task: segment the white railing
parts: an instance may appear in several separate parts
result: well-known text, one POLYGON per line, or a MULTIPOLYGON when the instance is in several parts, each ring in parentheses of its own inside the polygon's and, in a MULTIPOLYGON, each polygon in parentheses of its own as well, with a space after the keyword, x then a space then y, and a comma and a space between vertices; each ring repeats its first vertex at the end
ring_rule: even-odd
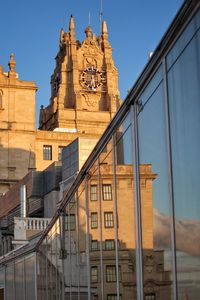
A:
POLYGON ((29 218, 15 217, 14 219, 15 225, 15 229, 26 230, 35 230, 42 231, 46 228, 49 223, 51 219, 43 218, 29 218))

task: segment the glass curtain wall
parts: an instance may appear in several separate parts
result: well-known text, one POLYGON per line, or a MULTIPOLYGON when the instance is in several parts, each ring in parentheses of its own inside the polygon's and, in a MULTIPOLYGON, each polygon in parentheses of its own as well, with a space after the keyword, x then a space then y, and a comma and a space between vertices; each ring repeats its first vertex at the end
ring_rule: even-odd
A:
POLYGON ((168 159, 166 139, 166 128, 163 74, 162 64, 140 96, 137 104, 137 111, 139 139, 139 161, 140 183, 141 206, 142 220, 142 236, 143 258, 144 294, 144 299, 173 299, 172 294, 172 259, 171 236, 170 192, 169 189, 168 166, 168 159))
POLYGON ((200 34, 200 13, 198 12, 176 41, 146 82, 142 82, 143 88, 129 107, 130 111, 122 116, 112 133, 104 136, 107 140, 106 145, 99 144, 102 149, 92 162, 88 160, 90 167, 81 171, 83 178, 78 177, 69 190, 70 195, 63 205, 41 243, 36 246, 37 252, 9 261, 4 257, 5 267, 1 269, 0 286, 4 286, 6 299, 22 299, 117 300, 121 299, 136 300, 151 300, 160 299, 164 300, 189 299, 198 300, 200 293, 200 206, 199 202, 200 188, 199 180, 200 166, 199 154, 200 150, 200 34), (73 190, 76 183, 78 188, 73 190))
POLYGON ((113 137, 113 152, 114 162, 113 167, 115 191, 114 198, 114 204, 113 211, 116 211, 116 246, 116 262, 118 259, 119 271, 119 292, 121 299, 128 299, 132 300, 137 298, 136 268, 136 246, 135 223, 135 206, 134 189, 135 185, 133 177, 133 154, 132 131, 132 122, 130 113, 127 113, 123 120, 119 125, 113 137))
POLYGON ((35 253, 26 256, 22 258, 14 260, 6 264, 6 266, 4 270, 5 272, 5 299, 8 300, 29 299, 31 300, 36 299, 36 255, 35 253))
POLYGON ((200 182, 199 178, 200 170, 200 160, 199 156, 200 150, 200 62, 200 12, 198 12, 178 40, 170 52, 167 57, 167 72, 170 116, 171 138, 172 164, 175 217, 176 249, 178 295, 179 299, 199 299, 200 291, 200 203, 199 199, 200 191, 200 182))
POLYGON ((136 140, 139 150, 140 196, 142 235, 143 259, 143 266, 142 270, 144 283, 143 287, 144 299, 155 299, 159 298, 166 299, 198 299, 200 292, 200 253, 199 249, 200 207, 198 199, 200 192, 199 178, 200 164, 199 156, 200 144, 199 130, 200 126, 200 90, 199 86, 200 74, 200 13, 198 12, 193 18, 162 62, 162 63, 140 95, 134 105, 137 112, 138 140, 136 140))
POLYGON ((38 250, 37 255, 37 287, 38 299, 61 299, 62 294, 63 282, 62 261, 61 259, 63 255, 63 251, 61 239, 61 228, 60 223, 61 215, 55 222, 44 239, 38 250))

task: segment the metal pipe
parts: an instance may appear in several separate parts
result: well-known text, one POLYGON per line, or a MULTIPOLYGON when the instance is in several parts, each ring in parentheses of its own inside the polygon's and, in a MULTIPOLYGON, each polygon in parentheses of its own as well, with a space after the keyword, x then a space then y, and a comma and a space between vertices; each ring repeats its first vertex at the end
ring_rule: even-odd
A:
POLYGON ((80 300, 80 257, 79 240, 79 205, 78 192, 76 192, 76 199, 75 197, 76 205, 76 227, 77 225, 76 234, 76 250, 77 266, 78 266, 77 270, 78 274, 77 273, 78 277, 78 300, 80 300))
POLYGON ((85 200, 86 218, 86 251, 87 263, 87 267, 88 285, 88 300, 91 300, 91 283, 90 260, 90 250, 89 243, 90 245, 89 228, 89 211, 88 194, 88 174, 86 174, 85 181, 85 200))
POLYGON ((100 164, 100 160, 98 157, 98 195, 99 205, 100 223, 100 265, 101 283, 101 299, 104 300, 104 281, 103 264, 103 256, 102 233, 102 207, 101 190, 101 177, 100 164))
POLYGON ((117 286, 117 300, 120 300, 120 287, 119 268, 119 261, 118 242, 118 220, 117 201, 117 194, 116 175, 116 160, 115 145, 114 136, 112 136, 112 155, 113 173, 113 177, 114 195, 114 214, 115 232, 115 248, 116 266, 116 276, 117 282, 116 280, 117 286))
POLYGON ((135 104, 131 106, 131 114, 132 132, 133 154, 133 174, 135 190, 134 191, 134 205, 135 209, 134 213, 135 217, 135 221, 136 243, 136 270, 137 292, 137 299, 139 300, 143 300, 144 298, 143 285, 143 258, 142 260, 143 255, 142 250, 142 234, 141 201, 140 189, 139 162, 139 147, 138 134, 137 111, 137 103, 135 103, 135 104))

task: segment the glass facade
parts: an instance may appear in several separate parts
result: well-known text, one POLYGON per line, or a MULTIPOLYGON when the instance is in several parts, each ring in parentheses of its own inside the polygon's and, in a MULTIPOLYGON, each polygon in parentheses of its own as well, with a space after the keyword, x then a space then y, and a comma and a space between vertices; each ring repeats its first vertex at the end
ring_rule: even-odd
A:
POLYGON ((184 299, 198 300, 200 293, 200 206, 199 202, 200 188, 199 180, 200 166, 199 154, 200 150, 200 30, 200 13, 197 2, 192 2, 190 9, 185 3, 177 16, 183 21, 179 27, 173 22, 165 47, 164 40, 139 80, 135 85, 95 149, 93 154, 69 189, 49 227, 31 253, 21 251, 10 258, 2 258, 0 262, 0 289, 4 289, 5 299, 57 299, 61 300, 124 299, 132 300, 155 299, 169 300, 184 299))

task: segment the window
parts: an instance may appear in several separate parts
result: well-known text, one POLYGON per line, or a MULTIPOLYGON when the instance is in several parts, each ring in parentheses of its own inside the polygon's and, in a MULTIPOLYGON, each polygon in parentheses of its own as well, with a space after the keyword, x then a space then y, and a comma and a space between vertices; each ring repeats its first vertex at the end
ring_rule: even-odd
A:
POLYGON ((105 250, 114 250, 115 248, 115 241, 110 239, 111 240, 105 240, 105 250))
POLYGON ((62 159, 62 151, 64 147, 65 146, 59 146, 58 149, 58 161, 61 161, 62 159))
POLYGON ((91 251, 97 251, 98 249, 98 241, 96 240, 91 240, 91 251))
POLYGON ((91 229, 98 228, 98 217, 97 213, 91 213, 91 229))
POLYGON ((52 160, 52 146, 50 145, 44 145, 43 148, 43 159, 46 160, 52 160))
POLYGON ((145 296, 145 300, 156 300, 156 298, 155 293, 150 293, 152 294, 146 294, 145 296))
POLYGON ((114 227, 113 212, 104 212, 104 224, 105 228, 110 228, 114 227))
POLYGON ((97 266, 93 266, 92 268, 91 266, 91 282, 93 283, 97 283, 98 281, 98 270, 97 266))
MULTIPOLYGON (((117 294, 108 294, 107 296, 107 300, 117 300, 117 294)), ((120 296, 120 300, 121 300, 121 294, 120 296)))
MULTIPOLYGON (((111 266, 106 266, 106 281, 109 282, 116 282, 117 278, 116 270, 116 266, 114 265, 109 265, 111 266)), ((121 277, 121 269, 119 265, 119 281, 121 277)))
POLYGON ((103 200, 108 201, 112 200, 112 195, 111 184, 103 184, 102 187, 103 196, 103 200))
POLYGON ((91 185, 90 188, 90 200, 93 201, 97 201, 97 185, 91 185))
POLYGON ((68 230, 72 231, 76 230, 76 223, 75 214, 69 214, 71 215, 66 215, 66 224, 65 229, 68 230))

